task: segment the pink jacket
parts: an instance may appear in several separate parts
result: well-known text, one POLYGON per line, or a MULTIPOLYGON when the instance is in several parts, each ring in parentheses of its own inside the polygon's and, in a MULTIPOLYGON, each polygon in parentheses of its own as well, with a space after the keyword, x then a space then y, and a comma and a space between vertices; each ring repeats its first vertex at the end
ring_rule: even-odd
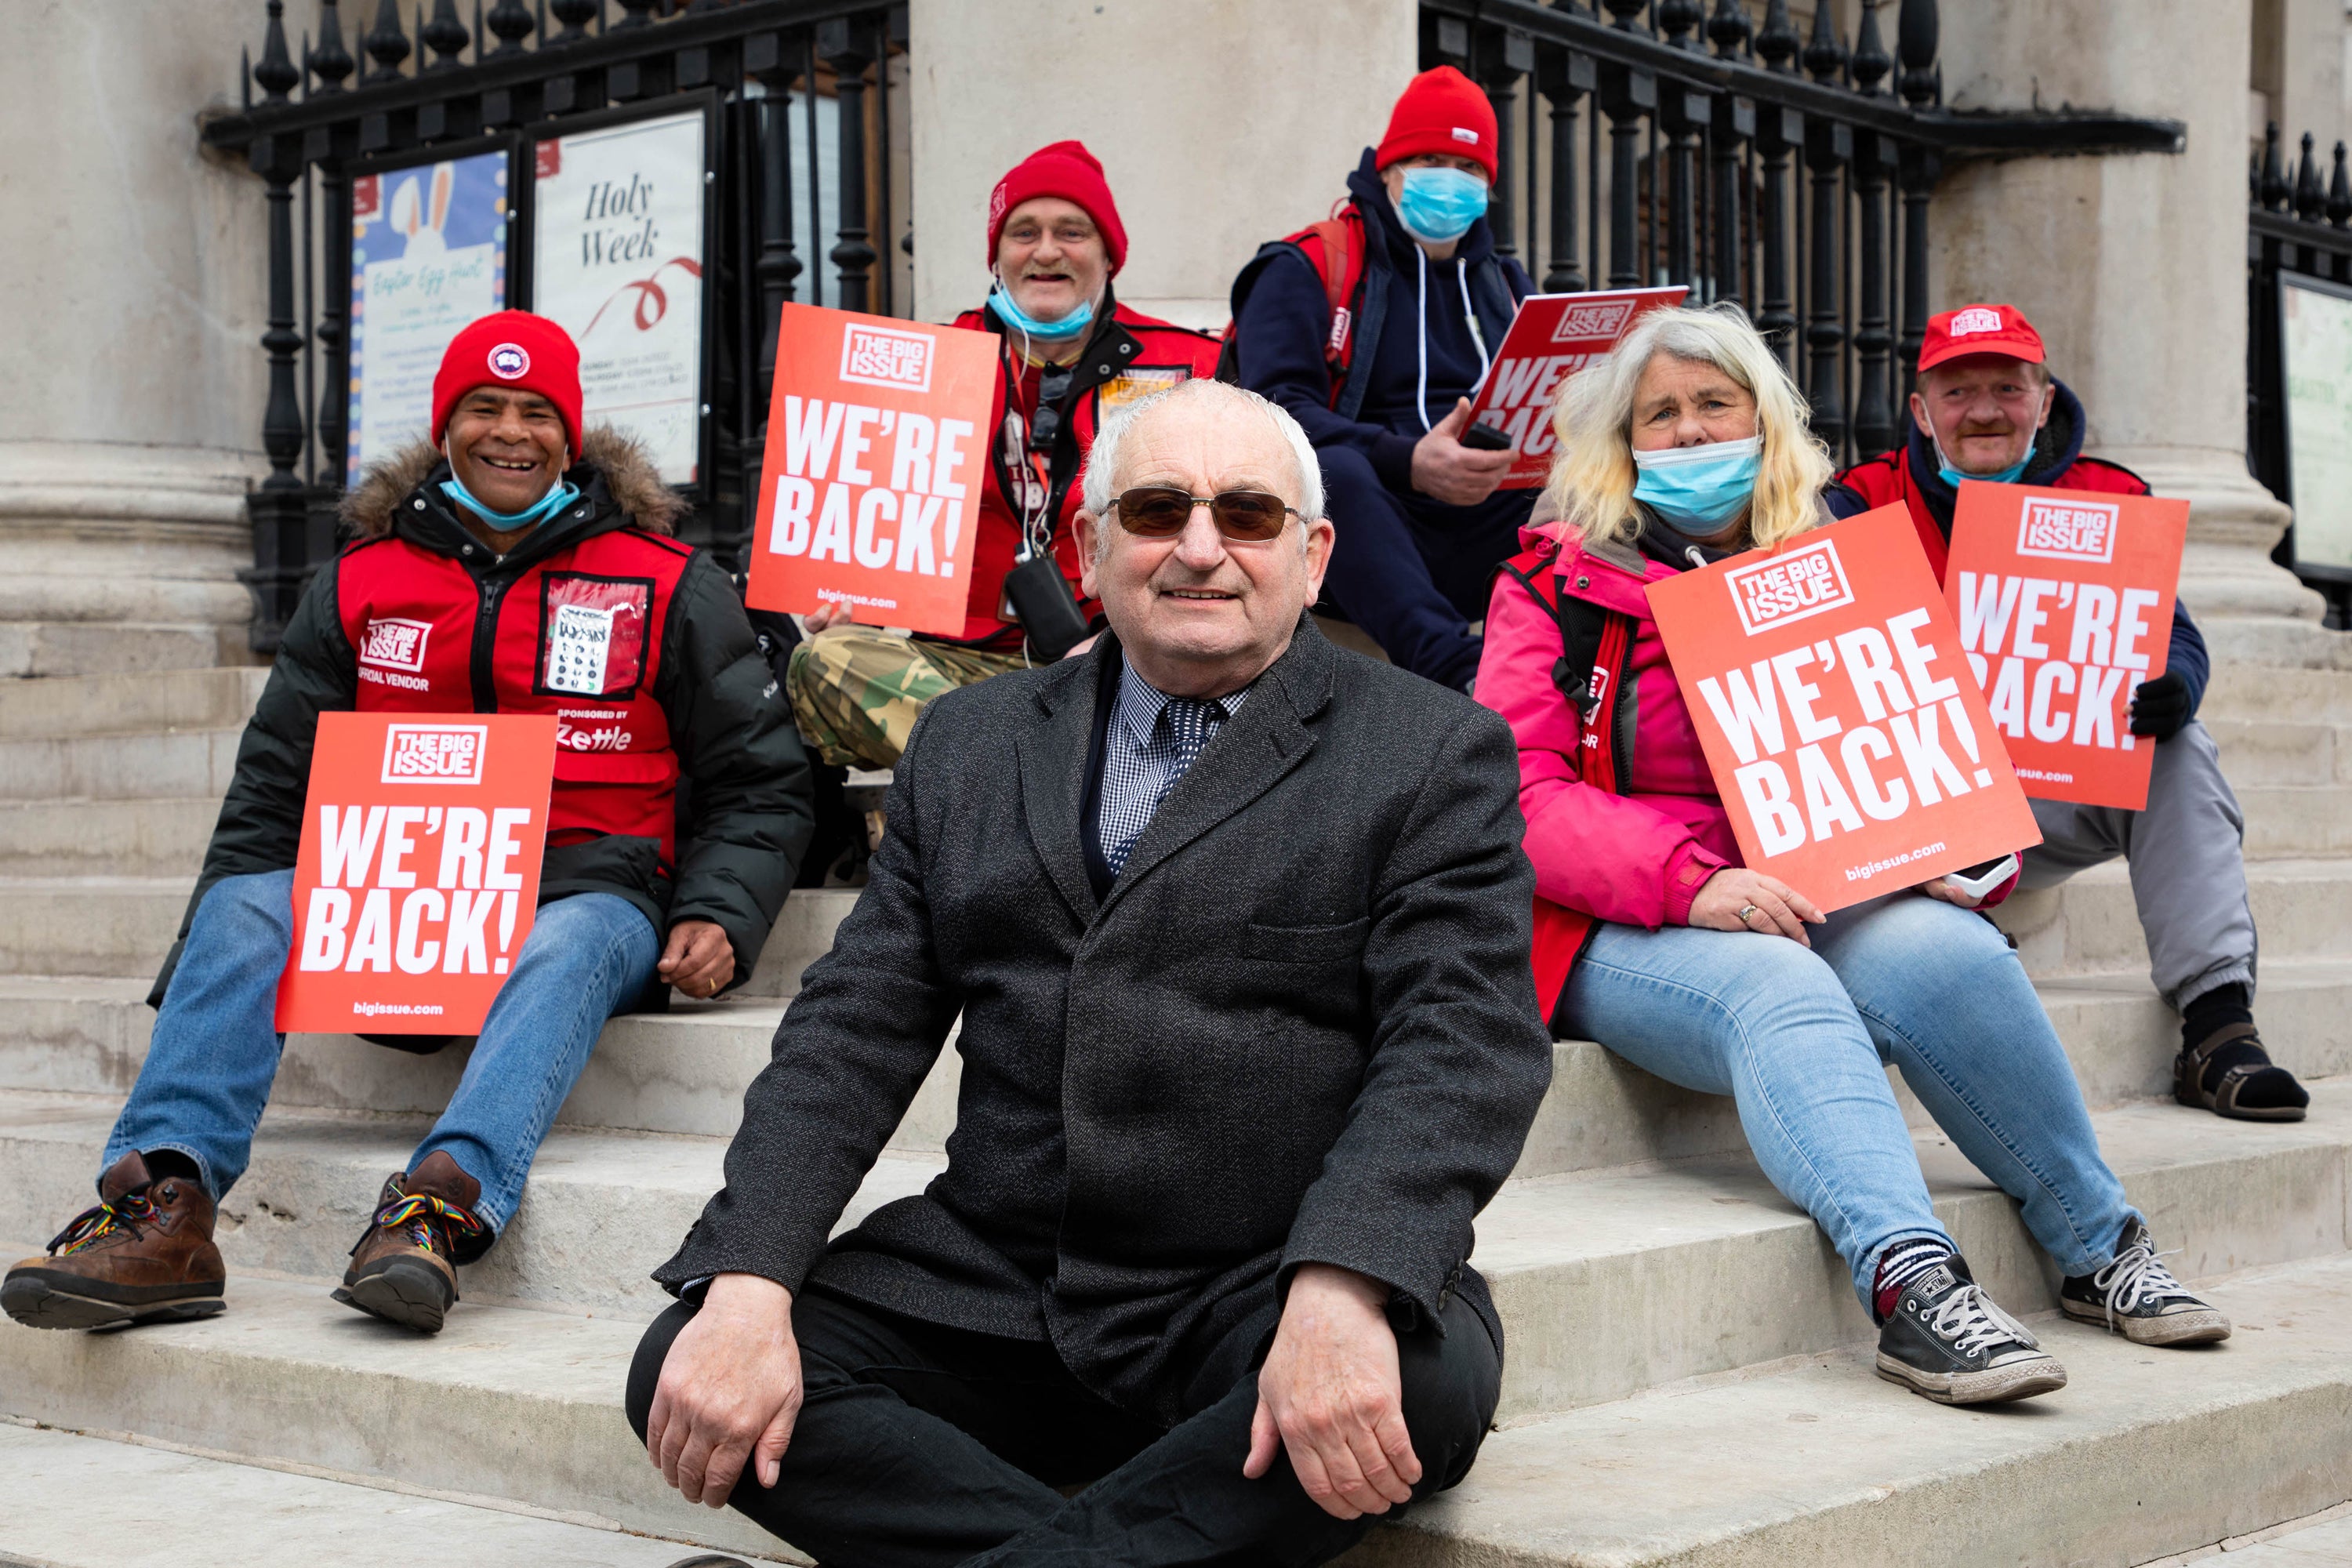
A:
POLYGON ((1631 744, 1618 759, 1627 793, 1612 794, 1579 777, 1580 721, 1551 679, 1563 647, 1553 615, 1507 574, 1497 577, 1486 626, 1475 697, 1507 720, 1518 742, 1527 852, 1537 871, 1538 895, 1576 912, 1647 928, 1686 923, 1693 897, 1715 869, 1741 863, 1739 851, 1647 605, 1644 585, 1675 574, 1627 543, 1589 548, 1563 523, 1552 521, 1522 530, 1523 546, 1558 542, 1559 591, 1633 617, 1636 629, 1628 679, 1634 687, 1635 719, 1631 744))

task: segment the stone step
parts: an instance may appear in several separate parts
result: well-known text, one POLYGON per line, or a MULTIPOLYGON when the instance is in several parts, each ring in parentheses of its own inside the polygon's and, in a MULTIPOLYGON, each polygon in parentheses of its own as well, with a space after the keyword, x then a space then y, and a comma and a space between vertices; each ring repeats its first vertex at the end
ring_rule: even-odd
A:
POLYGON ((195 878, 190 875, 161 877, 0 877, 0 973, 152 977, 175 937, 195 878))
POLYGON ((63 798, 0 802, 0 877, 191 877, 197 872, 222 805, 217 797, 153 800, 63 798))
POLYGON ((71 797, 119 800, 200 797, 220 798, 231 786, 242 727, 215 727, 109 734, 0 738, 0 800, 46 800, 71 797))
MULTIPOLYGON (((2323 1511, 2315 1522, 2296 1521, 2265 1531, 2225 1540, 2211 1555, 2230 1552, 2229 1568, 2352 1568, 2352 1504, 2323 1511)), ((2186 1554, 2166 1559, 2149 1568, 2171 1568, 2196 1559, 2186 1554)))
POLYGON ((2252 720, 2220 718, 2206 721, 2220 748, 2224 773, 2235 788, 2273 784, 2315 785, 2352 782, 2352 732, 2341 725, 2298 719, 2252 720))
POLYGON ((2199 715, 2210 725, 2216 718, 2262 721, 2278 719, 2352 725, 2352 672, 2223 661, 2213 669, 2199 715))
POLYGON ((408 1568, 418 1563, 461 1563, 470 1568, 665 1568, 698 1549, 692 1543, 625 1532, 614 1522, 565 1520, 316 1474, 315 1468, 264 1468, 139 1443, 112 1441, 58 1430, 0 1425, 0 1563, 38 1563, 43 1568, 408 1568))
POLYGON ((2253 785, 2236 790, 2245 821, 2244 851, 2249 859, 2352 856, 2352 784, 2253 785))
MULTIPOLYGON (((209 1321, 105 1335, 31 1330, 0 1319, 0 1414, 75 1430, 127 1433, 216 1456, 307 1468, 436 1493, 502 1500, 673 1541, 774 1553, 778 1543, 736 1514, 689 1505, 665 1487, 626 1424, 623 1405, 625 1373, 642 1321, 466 1303, 431 1342, 328 1302, 318 1285, 236 1275, 227 1284, 227 1314, 209 1321)), ((473 1563, 470 1550, 407 1560, 473 1563)))
POLYGON ((240 662, 252 657, 242 629, 213 625, 134 624, 109 621, 46 621, 0 620, 0 678, 85 678, 128 674, 180 673, 191 668, 240 662))
POLYGON ((239 727, 248 719, 268 675, 267 667, 241 666, 0 682, 0 738, 54 737, 239 727))
MULTIPOLYGON (((2056 888, 2012 896, 1994 911, 1995 923, 2016 938, 2021 959, 2037 979, 2125 971, 2146 973, 2147 954, 2125 861, 2117 860, 2082 872, 2056 888)), ((2249 888, 2264 965, 2278 960, 2352 955, 2352 858, 2295 858, 2249 861, 2249 888)))
MULTIPOLYGON (((2212 1351, 2144 1350, 2096 1328, 2051 1319, 2032 1324, 2071 1374, 2063 1391, 2017 1405, 1959 1411, 1934 1405, 1876 1378, 1866 1343, 1774 1368, 1654 1391, 1490 1436, 1466 1482, 1379 1532, 1348 1562, 1364 1568, 1734 1568, 1801 1563, 1810 1568, 1979 1568, 1986 1563, 2129 1565, 2241 1536, 2344 1501, 2346 1424, 2352 1419, 2352 1259, 2334 1258, 2249 1276, 2212 1288, 2236 1319, 2236 1336, 2212 1351)), ((1768 1282, 1749 1278, 1727 1286, 1718 1304, 1727 1312, 1770 1299, 1768 1282)))
MULTIPOLYGON (((1746 1153, 1514 1180, 1479 1218, 1475 1261, 1490 1280, 1511 1335, 1502 1408, 1512 1418, 1619 1397, 1641 1388, 1835 1345, 1867 1330, 1844 1270, 1809 1217, 1774 1192, 1746 1153)), ((2173 1106, 2138 1105, 2098 1114, 2103 1150, 2187 1278, 2329 1254, 2346 1248, 2352 1081, 2319 1085, 2311 1120, 2286 1127, 2232 1123, 2173 1106)), ((649 1318, 665 1301, 646 1274, 670 1254, 719 1181, 723 1140, 555 1131, 542 1147, 522 1205, 492 1253, 462 1278, 467 1304, 521 1304, 649 1318)), ((426 1123, 419 1120, 274 1110, 265 1121, 249 1171, 224 1202, 218 1239, 235 1279, 257 1271, 327 1283, 339 1276, 384 1174, 403 1167, 426 1123)), ((87 1204, 115 1103, 84 1096, 0 1093, 0 1234, 48 1235, 87 1204)), ((2055 1304, 2041 1256, 2017 1221, 2015 1206, 1929 1129, 1915 1139, 1940 1215, 1988 1287, 2013 1311, 2042 1310, 2055 1304)), ((850 1226, 879 1204, 920 1190, 943 1161, 906 1152, 879 1160, 842 1221, 850 1226)), ((81 1425, 147 1429, 91 1415, 81 1425)), ((321 1315, 342 1312, 318 1297, 321 1315)))
MULTIPOLYGON (((733 997, 713 1003, 677 1003, 669 1014, 625 1016, 611 1022, 557 1121, 559 1126, 730 1137, 739 1121, 744 1089, 768 1059, 782 1002, 733 997)), ((1668 1085, 1588 1041, 1556 1043, 1553 1080, 1518 1168, 1532 1176, 1745 1148, 1730 1101, 1668 1085)), ((120 1096, 128 1092, 143 1058, 154 1014, 143 1004, 150 980, 0 975, 0 1088, 120 1096)), ((2039 988, 2089 1102, 2095 1110, 2169 1094, 2179 1024, 2137 973, 2045 982, 2039 988)), ((341 1035, 290 1037, 271 1100, 278 1107, 437 1115, 462 1074, 469 1048, 459 1044, 424 1058, 341 1035)), ((2266 965, 2258 1007, 2274 1058, 2306 1079, 2352 1074, 2352 960, 2286 961, 2266 965)), ((893 1143, 908 1152, 938 1152, 953 1123, 959 1058, 950 1040, 893 1143)), ((1927 1120, 1896 1078, 1897 1093, 1916 1126, 1927 1120)))

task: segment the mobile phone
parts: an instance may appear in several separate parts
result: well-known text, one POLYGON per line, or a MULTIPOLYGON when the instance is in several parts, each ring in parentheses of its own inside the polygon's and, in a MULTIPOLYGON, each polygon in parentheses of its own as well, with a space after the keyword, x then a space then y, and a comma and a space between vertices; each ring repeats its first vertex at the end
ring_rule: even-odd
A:
POLYGON ((1947 885, 1974 900, 1981 900, 2018 870, 2021 863, 2018 856, 2013 853, 1948 874, 1943 879, 1947 885))
POLYGON ((1509 450, 1512 445, 1511 438, 1507 434, 1491 426, 1481 423, 1470 426, 1460 437, 1460 444, 1472 449, 1502 451, 1509 450))

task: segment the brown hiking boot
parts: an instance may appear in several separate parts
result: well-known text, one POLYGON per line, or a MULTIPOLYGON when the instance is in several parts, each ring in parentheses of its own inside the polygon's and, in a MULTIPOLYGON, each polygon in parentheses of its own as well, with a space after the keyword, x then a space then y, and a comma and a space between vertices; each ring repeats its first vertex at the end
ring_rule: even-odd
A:
POLYGON ((47 1329, 92 1329, 132 1323, 203 1318, 224 1310, 225 1266, 212 1238, 216 1207, 197 1181, 177 1176, 152 1179, 140 1152, 126 1152, 100 1179, 101 1204, 77 1215, 48 1245, 47 1256, 24 1259, 9 1269, 0 1287, 0 1308, 20 1324, 47 1329))
POLYGON ((352 1261, 332 1299, 382 1319, 431 1334, 441 1330, 447 1309, 458 1300, 454 1267, 479 1257, 493 1238, 488 1226, 472 1212, 481 1188, 447 1153, 436 1151, 412 1173, 393 1174, 383 1188, 376 1215, 352 1251, 352 1261))

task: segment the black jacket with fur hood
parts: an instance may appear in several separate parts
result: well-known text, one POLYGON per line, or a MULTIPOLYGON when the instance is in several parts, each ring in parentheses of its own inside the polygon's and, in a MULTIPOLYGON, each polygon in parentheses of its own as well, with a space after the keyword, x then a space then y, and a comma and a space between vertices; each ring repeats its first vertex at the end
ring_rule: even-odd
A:
MULTIPOLYGON (((674 595, 653 696, 665 710, 683 775, 675 875, 665 874, 655 840, 613 834, 547 850, 540 902, 591 891, 613 892, 638 906, 662 934, 676 921, 708 919, 725 930, 736 954, 735 984, 747 980, 792 883, 813 827, 811 773, 788 707, 728 574, 705 552, 691 555, 674 595)), ((183 944, 195 910, 214 884, 225 877, 284 869, 295 866, 318 713, 357 707, 357 659, 338 610, 339 557, 318 571, 288 626, 269 679, 240 743, 236 772, 179 934, 183 944)), ((540 560, 598 534, 630 528, 667 537, 683 509, 640 447, 607 426, 587 433, 580 458, 565 476, 588 502, 541 525, 502 557, 494 557, 460 522, 438 486, 450 473, 435 447, 421 441, 375 467, 346 498, 342 511, 359 549, 385 532, 461 563, 481 588, 503 587, 540 560)), ((159 1005, 182 951, 175 942, 149 1000, 159 1005)))

